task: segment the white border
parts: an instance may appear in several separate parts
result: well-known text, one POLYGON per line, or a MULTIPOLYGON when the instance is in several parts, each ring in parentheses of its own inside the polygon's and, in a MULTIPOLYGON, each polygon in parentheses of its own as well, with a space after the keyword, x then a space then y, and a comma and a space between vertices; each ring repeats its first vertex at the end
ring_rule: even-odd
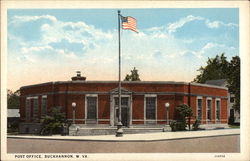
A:
MULTIPOLYGON (((249 18, 250 20, 249 11, 249 1, 188 1, 153 1, 119 1, 104 1, 106 2, 98 1, 58 1, 12 1, 1 1, 1 73, 1 147, 1 156, 2 160, 18 160, 20 159, 15 159, 13 154, 7 154, 6 133, 7 117, 7 109, 6 111, 7 102, 6 97, 7 93, 6 89, 7 85, 6 79, 7 73, 6 52, 7 54, 7 28, 6 24, 7 8, 82 8, 80 7, 89 8, 160 8, 164 7, 171 8, 240 8, 240 25, 240 47, 241 67, 241 121, 241 132, 241 143, 240 147, 241 151, 240 153, 225 153, 226 157, 224 158, 215 158, 213 153, 201 153, 197 154, 193 153, 170 153, 166 154, 162 153, 156 153, 152 154, 146 153, 139 153, 133 154, 123 153, 95 154, 91 154, 91 160, 112 160, 112 158, 116 158, 116 160, 177 160, 183 160, 183 158, 191 160, 221 160, 219 159, 228 160, 250 160, 249 151, 250 151, 249 144, 250 118, 249 120, 250 106, 249 100, 250 96, 250 89, 249 85, 250 75, 249 69, 250 65, 249 58, 249 43, 250 45, 249 36, 249 18)), ((60 159, 63 160, 73 160, 71 159, 60 159)))

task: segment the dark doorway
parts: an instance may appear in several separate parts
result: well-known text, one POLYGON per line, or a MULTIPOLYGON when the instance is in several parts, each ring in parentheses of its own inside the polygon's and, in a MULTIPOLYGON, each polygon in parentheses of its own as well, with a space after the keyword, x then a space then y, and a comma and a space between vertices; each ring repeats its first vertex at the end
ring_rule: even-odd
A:
POLYGON ((122 110, 121 117, 122 121, 121 121, 123 125, 124 126, 128 126, 128 120, 127 122, 128 118, 128 108, 123 107, 122 110))
MULTIPOLYGON (((122 97, 121 100, 121 121, 123 125, 124 126, 128 126, 128 118, 129 102, 129 98, 127 97, 122 97)), ((118 101, 118 97, 115 97, 115 110, 116 108, 115 112, 116 110, 115 114, 117 119, 117 121, 119 116, 118 101)))

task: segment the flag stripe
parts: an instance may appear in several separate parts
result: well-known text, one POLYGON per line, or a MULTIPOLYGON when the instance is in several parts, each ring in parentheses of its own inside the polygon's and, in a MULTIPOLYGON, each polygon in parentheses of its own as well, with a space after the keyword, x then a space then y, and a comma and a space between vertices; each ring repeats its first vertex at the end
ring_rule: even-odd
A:
POLYGON ((129 17, 123 17, 122 25, 122 29, 127 29, 131 30, 135 32, 138 32, 136 26, 136 19, 132 17, 128 16, 129 17))

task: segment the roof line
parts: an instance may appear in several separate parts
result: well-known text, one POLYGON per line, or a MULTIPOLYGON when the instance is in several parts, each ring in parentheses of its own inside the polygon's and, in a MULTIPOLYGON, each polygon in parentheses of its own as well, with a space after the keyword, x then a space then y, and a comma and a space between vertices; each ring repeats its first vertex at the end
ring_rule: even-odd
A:
MULTIPOLYGON (((118 81, 57 81, 55 82, 49 82, 38 84, 23 86, 19 89, 29 88, 30 87, 40 86, 56 84, 63 84, 70 83, 81 84, 98 83, 118 83, 118 81)), ((167 84, 184 85, 188 85, 189 83, 189 82, 184 82, 166 81, 122 81, 122 84, 167 84)), ((226 90, 229 88, 219 86, 206 84, 194 83, 190 83, 192 85, 197 86, 211 87, 213 88, 226 89, 226 90)))

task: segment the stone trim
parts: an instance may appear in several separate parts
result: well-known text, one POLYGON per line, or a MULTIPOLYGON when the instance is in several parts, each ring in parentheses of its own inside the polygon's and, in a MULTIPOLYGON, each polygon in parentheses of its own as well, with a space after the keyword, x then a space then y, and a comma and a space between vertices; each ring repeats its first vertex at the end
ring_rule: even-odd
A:
POLYGON ((200 98, 201 102, 201 106, 202 104, 201 109, 201 119, 203 115, 203 97, 201 96, 197 96, 196 99, 196 119, 198 119, 198 101, 200 98))
POLYGON ((213 111, 212 113, 213 106, 212 97, 207 97, 206 100, 206 122, 209 123, 212 121, 212 117, 213 111), (207 114, 208 110, 208 100, 210 100, 211 101, 210 114, 211 119, 208 119, 207 116, 208 112, 207 114))
POLYGON ((98 121, 110 121, 110 119, 98 119, 98 121))
POLYGON ((144 119, 132 119, 132 121, 143 121, 144 123, 144 119))
MULTIPOLYGON (((110 92, 96 91, 61 91, 57 92, 48 92, 35 94, 23 95, 20 97, 30 97, 46 95, 61 94, 77 94, 81 95, 92 94, 104 95, 108 95, 112 94, 110 92)), ((186 92, 133 92, 131 93, 122 93, 122 94, 139 95, 147 95, 151 94, 162 95, 179 95, 186 96, 190 95, 186 92)), ((228 96, 217 96, 202 94, 192 94, 191 92, 190 96, 197 96, 210 97, 215 98, 228 99, 228 96)))
MULTIPOLYGON (((111 126, 117 126, 115 125, 117 120, 116 121, 116 116, 115 101, 115 97, 119 97, 119 95, 115 93, 109 93, 110 95, 110 122, 111 126)), ((128 99, 128 111, 129 109, 128 113, 129 117, 128 115, 128 125, 129 127, 132 123, 132 95, 127 93, 124 94, 123 92, 121 95, 121 99, 123 97, 127 97, 128 99)))
MULTIPOLYGON (((101 83, 107 84, 114 83, 118 83, 118 81, 57 81, 55 82, 50 82, 38 84, 24 86, 19 89, 22 89, 32 87, 37 87, 47 85, 64 84, 70 84, 68 83, 75 84, 84 84, 101 83)), ((184 85, 188 85, 189 83, 185 82, 166 81, 122 81, 122 84, 169 84, 184 85)), ((226 87, 217 86, 213 85, 206 84, 194 83, 190 83, 191 84, 189 85, 198 86, 209 87, 221 89, 225 89, 228 90, 228 88, 226 87)))
POLYGON ((223 89, 228 90, 228 88, 226 87, 219 86, 206 84, 194 83, 190 83, 190 85, 197 86, 207 87, 214 88, 223 89))
POLYGON ((218 122, 221 122, 221 99, 219 98, 215 98, 215 113, 214 111, 215 116, 215 120, 218 122), (216 102, 219 101, 220 107, 220 117, 218 121, 217 118, 216 117, 217 117, 216 113, 217 109, 217 103, 216 102))

